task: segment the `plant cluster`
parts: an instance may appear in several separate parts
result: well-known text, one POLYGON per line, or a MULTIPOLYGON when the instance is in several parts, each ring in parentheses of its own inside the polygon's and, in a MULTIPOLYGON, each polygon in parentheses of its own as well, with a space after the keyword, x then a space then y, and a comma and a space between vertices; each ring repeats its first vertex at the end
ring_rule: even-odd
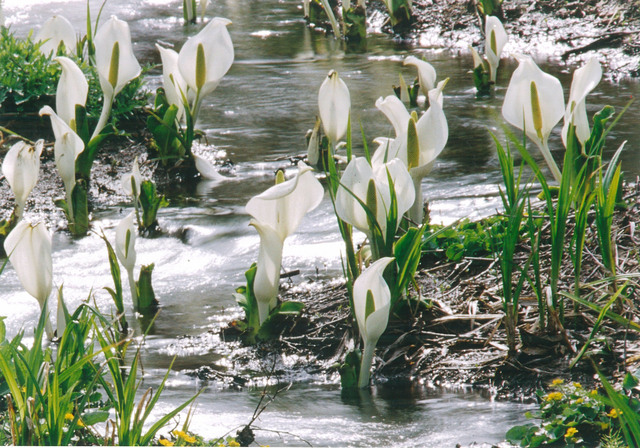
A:
POLYGON ((32 41, 31 34, 24 39, 16 38, 9 28, 0 27, 0 87, 0 106, 5 114, 12 111, 22 114, 35 112, 55 95, 55 83, 59 78, 61 70, 57 64, 52 63, 51 58, 40 52, 41 43, 32 41))
POLYGON ((627 372, 621 391, 614 391, 605 378, 603 382, 606 386, 604 391, 584 389, 580 383, 574 382, 567 383, 560 379, 554 380, 546 392, 541 390, 537 392, 540 410, 526 413, 528 418, 540 420, 540 424, 530 424, 512 427, 506 434, 506 440, 522 447, 558 446, 575 447, 606 446, 623 446, 625 442, 635 447, 640 435, 637 419, 640 405, 634 390, 638 383, 638 378, 627 372), (624 402, 624 411, 619 405, 624 402))

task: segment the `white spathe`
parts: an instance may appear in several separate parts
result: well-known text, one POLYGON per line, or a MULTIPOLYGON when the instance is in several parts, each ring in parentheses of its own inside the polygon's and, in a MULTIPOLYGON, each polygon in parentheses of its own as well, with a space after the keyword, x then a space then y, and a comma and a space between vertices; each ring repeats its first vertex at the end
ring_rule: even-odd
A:
POLYGON ((319 113, 325 134, 328 138, 332 146, 337 145, 339 140, 346 134, 349 121, 351 103, 349 90, 347 86, 335 70, 331 70, 323 82, 319 90, 318 97, 318 103, 319 113))
POLYGON ((39 49, 44 55, 56 54, 61 43, 63 43, 66 54, 75 53, 76 49, 77 38, 75 30, 69 20, 60 15, 56 15, 47 20, 42 26, 34 38, 34 42, 43 42, 39 49))
POLYGON ((221 181, 226 178, 220 174, 213 164, 206 159, 192 152, 192 157, 194 158, 195 166, 198 171, 203 179, 209 181, 221 181))
POLYGON ((373 263, 357 277, 353 286, 353 298, 355 315, 364 345, 358 385, 362 389, 369 384, 370 372, 375 347, 380 337, 386 329, 390 311, 391 294, 388 286, 383 277, 384 269, 396 259, 390 257, 383 257, 373 263))
POLYGON ((69 125, 56 114, 50 106, 45 106, 39 111, 40 116, 49 114, 55 139, 54 150, 54 154, 56 165, 65 187, 69 216, 73 221, 73 209, 71 200, 72 192, 76 182, 75 175, 75 163, 78 156, 84 149, 84 143, 80 137, 73 131, 69 125))
POLYGON ((124 174, 121 179, 121 184, 123 189, 126 194, 135 198, 139 197, 140 193, 141 186, 142 180, 142 176, 139 169, 138 158, 136 157, 133 163, 131 172, 124 174))
POLYGON ((168 102, 178 107, 178 112, 177 119, 181 121, 184 116, 185 106, 185 101, 187 104, 195 98, 195 92, 189 92, 187 84, 180 71, 178 65, 178 53, 171 49, 167 49, 156 43, 156 47, 160 53, 161 57, 163 74, 163 85, 168 102), (192 93, 192 99, 187 98, 188 93, 192 93))
POLYGON ((350 161, 341 178, 336 198, 336 213, 343 220, 372 238, 372 230, 367 219, 367 213, 358 200, 367 205, 367 194, 370 181, 374 182, 376 190, 376 220, 382 235, 386 240, 387 228, 387 218, 391 205, 391 194, 389 182, 390 175, 397 200, 397 219, 394 230, 396 230, 404 213, 411 207, 415 199, 411 176, 403 162, 397 158, 372 167, 364 157, 356 157, 350 161))
POLYGON ((223 76, 227 73, 234 61, 234 50, 230 35, 226 27, 232 22, 225 18, 215 17, 197 34, 189 38, 180 51, 178 57, 178 65, 180 73, 188 86, 200 100, 205 95, 215 90, 223 76))
POLYGON ((136 261, 136 253, 135 248, 136 234, 135 213, 132 212, 121 220, 116 227, 115 250, 116 256, 127 272, 134 311, 138 311, 138 297, 134 274, 134 270, 136 261))
POLYGON ((579 141, 583 145, 589 138, 591 133, 586 110, 586 96, 595 88, 602 78, 602 67, 596 58, 591 58, 587 63, 580 68, 574 71, 569 98, 564 116, 564 124, 561 135, 563 143, 566 148, 568 130, 571 123, 575 126, 576 135, 579 141))
POLYGON ((411 116, 401 100, 395 95, 390 95, 383 99, 382 96, 376 100, 375 106, 385 115, 392 125, 394 129, 396 137, 400 136, 402 133, 407 131, 407 125, 411 116))
POLYGON ((313 174, 312 169, 302 162, 298 163, 298 172, 294 178, 271 187, 264 192, 254 197, 247 203, 246 210, 253 218, 250 224, 256 228, 260 237, 260 247, 256 275, 254 282, 254 293, 259 304, 260 323, 264 322, 277 300, 282 254, 282 249, 285 239, 296 230, 305 214, 317 207, 323 198, 324 192, 323 187, 313 174))
POLYGON ((22 141, 20 141, 14 144, 6 154, 2 164, 2 172, 15 196, 16 205, 15 212, 18 219, 22 218, 27 198, 37 183, 40 169, 40 157, 43 147, 43 140, 39 140, 32 146, 22 141))
POLYGON ((487 16, 485 24, 485 54, 489 63, 490 69, 490 80, 495 82, 498 68, 502 51, 508 40, 508 36, 501 21, 496 16, 487 16))
POLYGON ((381 144, 372 156, 372 165, 376 166, 394 158, 399 158, 407 167, 413 180, 415 201, 409 213, 410 218, 417 223, 421 223, 423 218, 422 191, 421 180, 430 173, 437 158, 444 148, 448 140, 448 124, 443 108, 443 96, 442 92, 447 82, 445 79, 439 83, 437 87, 429 91, 429 108, 417 121, 403 113, 400 107, 405 105, 395 103, 393 118, 388 117, 401 125, 404 121, 404 128, 401 134, 394 139, 381 144), (415 126, 418 143, 418 154, 409 154, 408 148, 409 126, 415 126))
POLYGON ((136 239, 135 218, 135 214, 132 212, 121 220, 116 227, 116 238, 115 251, 118 259, 127 271, 132 270, 135 266, 136 258, 135 243, 136 239))
POLYGON ((141 68, 134 54, 128 23, 113 16, 98 29, 94 38, 96 66, 104 98, 103 108, 97 125, 91 138, 98 135, 106 125, 114 98, 129 82, 140 75, 141 68))
POLYGON ((502 114, 506 121, 518 128, 526 131, 526 135, 538 146, 556 181, 560 182, 561 174, 548 147, 548 139, 552 130, 564 115, 565 105, 562 87, 558 79, 542 71, 529 56, 518 56, 519 65, 512 75, 504 100, 502 108, 502 114))
POLYGON ((429 91, 436 87, 436 72, 433 66, 429 63, 414 56, 409 56, 404 59, 403 65, 413 65, 418 71, 418 81, 423 94, 427 96, 429 91))
POLYGON ((96 63, 102 89, 105 96, 112 99, 123 89, 125 85, 140 74, 141 68, 133 52, 130 31, 128 23, 113 16, 98 29, 94 39, 96 63))
POLYGON ((56 94, 56 111, 59 117, 75 130, 75 111, 76 105, 85 106, 88 92, 88 83, 82 71, 75 62, 67 57, 57 57, 53 59, 61 64, 62 72, 58 84, 56 94))
MULTIPOLYGON (((24 289, 38 301, 42 311, 45 307, 52 290, 52 240, 51 235, 43 223, 39 222, 34 225, 23 220, 17 224, 5 239, 4 248, 15 271, 24 289)), ((46 321, 46 331, 49 338, 53 337, 53 332, 48 315, 46 321)))

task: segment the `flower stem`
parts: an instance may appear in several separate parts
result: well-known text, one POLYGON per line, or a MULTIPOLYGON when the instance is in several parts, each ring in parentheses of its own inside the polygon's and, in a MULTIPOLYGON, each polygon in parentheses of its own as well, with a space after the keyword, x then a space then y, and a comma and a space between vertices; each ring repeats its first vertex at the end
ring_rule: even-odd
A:
POLYGON ((561 182, 562 175, 550 151, 546 142, 541 142, 535 141, 541 152, 549 168, 550 169, 555 180, 559 183, 561 182))
POLYGON ((258 300, 256 300, 258 306, 259 320, 259 324, 262 325, 269 315, 270 309, 270 305, 269 303, 258 300))
POLYGON ((409 218, 418 226, 422 224, 423 218, 423 207, 422 182, 422 178, 415 176, 411 176, 413 181, 415 193, 415 198, 414 202, 409 211, 409 218))
POLYGON ((133 268, 131 269, 127 269, 127 273, 128 277, 132 300, 134 311, 138 312, 139 308, 138 299, 137 289, 135 281, 133 268))
POLYGON ((359 377, 358 386, 360 388, 366 388, 369 384, 370 376, 370 372, 372 364, 375 347, 376 343, 370 343, 364 342, 364 350, 361 361, 360 373, 359 377))

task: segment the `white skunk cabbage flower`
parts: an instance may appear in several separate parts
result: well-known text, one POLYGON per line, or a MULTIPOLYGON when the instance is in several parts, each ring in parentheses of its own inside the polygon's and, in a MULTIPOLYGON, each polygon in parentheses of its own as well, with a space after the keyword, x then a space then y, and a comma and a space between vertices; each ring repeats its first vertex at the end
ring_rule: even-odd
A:
POLYGON ((474 47, 470 46, 469 47, 470 51, 472 55, 473 61, 473 65, 474 71, 477 67, 481 66, 484 66, 484 62, 482 58, 474 47))
POLYGON ((192 94, 192 101, 195 97, 195 92, 189 92, 186 82, 182 76, 178 66, 178 53, 171 49, 164 48, 157 44, 156 47, 160 53, 161 57, 163 74, 163 85, 168 102, 178 107, 178 112, 177 119, 181 121, 184 116, 185 106, 185 102, 191 100, 186 96, 190 93, 192 94))
POLYGON ((565 105, 562 87, 558 79, 542 71, 529 56, 519 56, 519 65, 512 75, 505 97, 502 109, 502 114, 506 121, 518 128, 526 131, 527 135, 539 148, 556 181, 561 182, 561 173, 552 156, 548 146, 548 139, 552 130, 564 114, 565 105))
POLYGON ((251 199, 246 206, 246 210, 253 218, 250 223, 258 232, 260 236, 260 246, 258 258, 256 276, 254 282, 254 293, 258 303, 260 321, 261 325, 268 316, 270 310, 276 305, 279 283, 283 245, 286 238, 296 230, 305 214, 317 207, 320 203, 324 194, 323 187, 313 174, 312 169, 302 162, 298 163, 299 170, 294 178, 277 184, 251 199))
POLYGON ((347 86, 335 70, 331 70, 323 82, 319 90, 318 97, 318 103, 319 113, 325 134, 328 138, 331 145, 335 146, 342 137, 346 134, 349 121, 351 103, 349 90, 347 86))
POLYGON ((396 136, 397 137, 407 130, 407 126, 411 115, 407 110, 402 101, 395 95, 390 95, 383 99, 382 96, 376 100, 375 105, 381 112, 383 112, 394 128, 396 136))
POLYGON ((37 42, 44 42, 39 49, 41 53, 47 56, 51 54, 56 54, 61 42, 64 46, 65 52, 67 54, 75 53, 76 50, 77 38, 75 30, 72 24, 64 16, 56 15, 47 20, 42 26, 36 35, 34 41, 37 42))
POLYGON ((116 242, 115 251, 118 259, 127 271, 131 270, 135 267, 136 257, 135 245, 136 237, 134 213, 132 212, 120 221, 116 228, 116 242))
POLYGON ((140 74, 141 68, 134 54, 128 23, 113 16, 99 28, 94 39, 96 55, 96 64, 104 96, 112 99, 123 89, 125 85, 140 74))
POLYGON ((428 92, 436 87, 436 72, 433 66, 429 63, 414 56, 409 56, 404 59, 403 65, 410 65, 415 66, 418 71, 418 81, 420 85, 420 88, 425 95, 428 95, 428 92))
POLYGON ((344 221, 350 224, 367 235, 371 240, 372 232, 366 211, 356 198, 365 203, 375 216, 382 235, 385 240, 387 232, 387 217, 390 211, 391 203, 391 195, 388 174, 391 178, 397 201, 397 220, 395 224, 394 233, 397 229, 404 213, 411 208, 415 198, 412 186, 412 180, 403 162, 397 158, 372 167, 364 157, 358 157, 351 160, 347 166, 341 178, 336 198, 336 213, 344 221))
POLYGON ((135 246, 136 236, 135 213, 132 212, 121 220, 116 227, 115 252, 118 259, 127 272, 131 293, 134 310, 138 311, 138 303, 137 288, 135 282, 134 271, 136 260, 136 255, 135 246))
POLYGON ((43 140, 38 140, 33 147, 22 141, 16 143, 10 148, 5 157, 2 164, 2 172, 15 196, 16 206, 15 211, 17 219, 22 218, 27 198, 35 186, 38 180, 40 165, 40 157, 43 147, 43 140))
POLYGON ((494 82, 496 81, 496 76, 502 51, 508 40, 508 36, 501 21, 496 16, 487 16, 485 24, 485 35, 486 39, 485 44, 485 54, 489 63, 490 71, 490 80, 494 82))
POLYGON ((59 117, 67 123, 74 131, 76 130, 75 121, 75 111, 76 105, 85 106, 88 92, 88 83, 82 71, 73 60, 66 57, 57 57, 53 59, 62 65, 62 73, 57 87, 56 96, 56 111, 59 117))
POLYGON ((138 158, 136 157, 133 163, 131 172, 124 174, 121 179, 121 184, 123 189, 126 194, 135 198, 139 198, 142 180, 142 176, 139 169, 138 158))
POLYGON ((574 124, 576 135, 582 146, 589 138, 591 133, 586 110, 586 105, 585 101, 586 97, 597 85, 600 81, 602 76, 602 69, 600 64, 596 58, 591 58, 587 63, 580 68, 574 71, 569 98, 564 116, 564 124, 561 135, 563 143, 566 147, 569 125, 574 124))
MULTIPOLYGON (((409 213, 410 218, 417 223, 421 223, 423 218, 422 179, 430 173, 433 168, 435 161, 446 145, 448 138, 448 123, 442 106, 443 102, 442 92, 447 82, 445 79, 436 88, 429 91, 429 108, 417 121, 415 116, 407 118, 402 112, 395 112, 396 121, 403 121, 405 126, 402 132, 396 139, 389 141, 384 145, 380 145, 372 157, 372 164, 376 166, 394 158, 399 158, 407 167, 414 183, 414 195, 415 201, 409 213)), ((400 111, 399 104, 396 109, 400 111)))
POLYGON ((391 257, 383 257, 371 264, 355 281, 353 287, 354 310, 359 329, 364 345, 358 385, 361 389, 369 385, 370 372, 375 348, 380 337, 386 329, 389 317, 391 296, 389 288, 383 277, 384 269, 395 259, 391 257))
MULTIPOLYGON (((24 289, 39 302, 41 310, 45 309, 48 298, 52 290, 52 236, 41 221, 34 225, 21 220, 5 239, 4 248, 15 271, 24 289)), ((46 321, 46 331, 49 338, 53 338, 53 332, 48 315, 46 321)))
POLYGON ((44 106, 39 113, 41 115, 49 115, 51 120, 52 128, 55 136, 54 153, 56 166, 63 181, 65 189, 69 215, 70 219, 73 220, 73 208, 71 204, 72 191, 75 186, 75 162, 80 153, 84 150, 84 143, 68 124, 57 115, 50 106, 44 106))
POLYGON ((194 158, 195 166, 198 171, 203 179, 209 181, 221 181, 226 178, 219 173, 213 164, 206 159, 192 152, 192 157, 194 158))
POLYGON ((92 138, 99 134, 107 122, 115 96, 132 80, 141 74, 141 68, 133 52, 129 27, 127 23, 113 16, 98 29, 94 38, 96 65, 104 98, 103 109, 97 126, 93 133, 92 138))
POLYGON ((178 64, 179 70, 186 84, 192 92, 187 97, 196 99, 192 109, 193 118, 195 122, 200 107, 200 103, 203 97, 215 90, 223 76, 227 73, 234 61, 234 50, 230 35, 226 27, 232 22, 225 18, 216 17, 211 20, 199 33, 188 39, 180 51, 178 57, 178 64))
POLYGON ((201 20, 204 21, 204 19, 209 2, 209 0, 201 0, 199 5, 200 11, 201 20))

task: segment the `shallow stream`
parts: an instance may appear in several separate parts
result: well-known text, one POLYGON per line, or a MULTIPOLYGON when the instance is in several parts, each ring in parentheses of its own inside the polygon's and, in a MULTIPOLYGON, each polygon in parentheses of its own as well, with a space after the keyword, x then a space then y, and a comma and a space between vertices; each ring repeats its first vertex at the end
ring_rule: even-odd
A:
MULTIPOLYGON (((416 75, 401 62, 409 54, 423 55, 437 69, 438 79, 451 78, 445 90, 445 108, 450 130, 449 143, 422 187, 430 204, 432 221, 448 223, 463 217, 475 218, 491 214, 500 207, 497 185, 501 180, 495 149, 488 130, 502 137, 500 107, 514 62, 503 59, 495 98, 476 101, 469 71, 471 60, 469 54, 455 54, 435 48, 415 48, 381 33, 369 36, 366 51, 345 50, 332 39, 305 27, 299 0, 220 0, 209 5, 208 16, 228 17, 233 23, 229 27, 236 53, 235 63, 214 93, 206 98, 199 128, 205 131, 218 156, 230 158, 236 165, 222 182, 201 182, 191 194, 169 193, 170 206, 159 213, 160 225, 170 233, 186 229, 183 239, 168 236, 137 240, 138 264, 155 263, 154 287, 163 308, 144 347, 145 385, 158 384, 173 355, 179 355, 158 412, 174 407, 205 384, 184 373, 204 365, 233 366, 233 358, 248 349, 224 343, 210 333, 241 314, 231 294, 244 281, 244 272, 257 257, 259 239, 243 209, 249 198, 271 186, 275 169, 285 167, 289 176, 295 171, 287 157, 305 153, 304 133, 312 127, 317 110, 317 91, 328 71, 335 68, 351 90, 353 123, 362 123, 370 145, 374 137, 391 135, 392 128, 374 105, 376 98, 390 94, 400 71, 408 81, 416 75)), ((437 447, 502 440, 507 429, 523 420, 528 405, 493 402, 490 398, 461 388, 443 391, 417 386, 410 388, 375 387, 372 394, 342 399, 336 376, 296 372, 279 379, 294 385, 277 397, 256 423, 257 427, 280 432, 257 432, 258 443, 274 445, 310 443, 314 445, 387 445, 437 447)), ((108 308, 111 300, 102 288, 111 284, 104 243, 94 234, 76 241, 60 231, 54 235, 54 277, 56 285, 63 285, 69 308, 74 308, 93 291, 100 308, 108 308)), ((341 244, 330 202, 328 198, 305 218, 298 232, 285 242, 283 269, 302 271, 293 283, 316 279, 328 280, 339 276, 341 244)), ((114 14, 130 23, 135 53, 140 61, 160 63, 154 43, 173 44, 178 51, 187 37, 196 33, 200 25, 182 25, 180 0, 107 1, 103 17, 114 14)), ((210 383, 200 398, 191 429, 210 439, 249 422, 262 390, 262 384, 236 389, 210 383)), ((7 23, 21 37, 56 13, 64 15, 81 31, 85 20, 85 1, 4 0, 7 23)), ((0 302, 10 333, 32 327, 38 316, 38 304, 23 291, 10 267, 1 275, 0 302)), ((607 149, 612 152, 623 139, 631 140, 622 161, 629 180, 640 174, 640 160, 635 140, 640 112, 632 106, 616 129, 607 149)), ((607 103, 621 108, 630 96, 638 96, 637 83, 607 84, 603 82, 587 100, 590 115, 607 103)), ((93 223, 113 240, 115 224, 129 212, 129 203, 97 212, 93 223)), ((570 84, 569 68, 543 64, 543 68, 559 76, 567 90, 570 84)), ((161 82, 157 70, 147 81, 154 90, 161 82)), ((551 139, 552 149, 561 150, 558 128, 551 139)), ((359 132, 354 132, 357 148, 362 148, 359 132)), ((94 19, 100 3, 91 1, 94 19)), ((269 369, 266 364, 253 367, 258 372, 269 369)))

